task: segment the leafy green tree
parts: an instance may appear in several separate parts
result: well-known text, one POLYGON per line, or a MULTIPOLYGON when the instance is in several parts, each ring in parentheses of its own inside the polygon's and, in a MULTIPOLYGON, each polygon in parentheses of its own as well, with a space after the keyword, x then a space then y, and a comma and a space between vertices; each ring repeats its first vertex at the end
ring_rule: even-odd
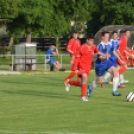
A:
MULTIPOLYGON (((0 3, 0 18, 3 20, 4 18, 5 21, 1 21, 1 24, 5 26, 6 28, 6 30, 9 22, 13 22, 13 19, 17 17, 18 15, 19 10, 20 0, 1 0, 0 3)), ((10 38, 11 36, 9 43, 8 50, 9 48, 13 43, 13 39, 11 34, 10 38)))
POLYGON ((102 27, 106 25, 133 25, 134 23, 134 5, 134 0, 129 1, 125 0, 94 0, 93 9, 91 12, 92 18, 92 20, 89 20, 88 23, 88 32, 92 32, 95 33, 102 27))

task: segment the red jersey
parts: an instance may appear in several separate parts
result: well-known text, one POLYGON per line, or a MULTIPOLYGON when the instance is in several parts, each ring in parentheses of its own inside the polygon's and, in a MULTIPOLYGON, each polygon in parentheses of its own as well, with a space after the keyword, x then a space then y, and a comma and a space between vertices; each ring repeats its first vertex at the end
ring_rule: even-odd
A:
MULTIPOLYGON (((66 50, 70 50, 74 52, 73 53, 75 52, 78 47, 80 47, 81 43, 80 44, 80 40, 72 38, 73 39, 70 39, 67 45, 66 50)), ((73 54, 70 54, 70 56, 73 56, 73 54)))
POLYGON ((122 55, 125 56, 124 50, 125 51, 127 47, 127 42, 128 40, 126 36, 124 36, 120 38, 119 46, 119 50, 122 55))
POLYGON ((98 53, 99 51, 96 46, 97 45, 92 44, 94 45, 89 46, 85 44, 84 44, 80 47, 79 52, 80 56, 81 54, 80 61, 80 69, 82 70, 86 70, 88 73, 90 71, 92 60, 94 53, 98 53))

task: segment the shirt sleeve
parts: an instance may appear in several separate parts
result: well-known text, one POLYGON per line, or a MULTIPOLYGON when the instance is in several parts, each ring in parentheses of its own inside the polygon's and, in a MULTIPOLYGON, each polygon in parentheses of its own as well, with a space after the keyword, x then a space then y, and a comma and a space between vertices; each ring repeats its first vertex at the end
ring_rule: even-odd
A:
POLYGON ((94 45, 94 53, 98 53, 99 51, 96 45, 94 45))
POLYGON ((103 52, 103 48, 102 44, 99 44, 97 49, 101 52, 103 52))
POLYGON ((72 46, 73 42, 73 41, 74 40, 70 39, 67 45, 66 50, 70 50, 72 46))

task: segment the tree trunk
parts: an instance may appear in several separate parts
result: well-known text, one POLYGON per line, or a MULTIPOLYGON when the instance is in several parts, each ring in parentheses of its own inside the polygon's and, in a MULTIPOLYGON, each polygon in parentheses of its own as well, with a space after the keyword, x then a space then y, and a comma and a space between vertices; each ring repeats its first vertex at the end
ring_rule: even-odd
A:
POLYGON ((15 37, 11 36, 9 41, 9 45, 7 46, 7 50, 5 58, 7 59, 10 58, 11 53, 13 44, 14 42, 14 38, 15 37))
POLYGON ((26 43, 31 43, 31 37, 32 35, 30 31, 28 34, 27 32, 26 39, 26 43))
POLYGON ((59 36, 56 36, 56 46, 58 49, 59 45, 59 36))
POLYGON ((11 35, 9 42, 8 48, 11 48, 13 45, 14 41, 14 37, 12 36, 11 35))

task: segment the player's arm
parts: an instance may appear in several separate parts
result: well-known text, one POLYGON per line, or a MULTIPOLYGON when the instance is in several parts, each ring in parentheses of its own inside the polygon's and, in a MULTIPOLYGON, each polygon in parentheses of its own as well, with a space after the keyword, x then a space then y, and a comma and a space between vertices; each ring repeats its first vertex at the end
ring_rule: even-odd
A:
POLYGON ((130 53, 125 50, 126 51, 124 51, 126 55, 130 58, 134 59, 134 58, 130 53))
POLYGON ((57 48, 55 48, 55 49, 52 53, 52 55, 57 56, 59 56, 59 53, 57 48))
POLYGON ((72 40, 70 39, 67 45, 66 50, 71 54, 75 53, 71 50, 72 43, 72 40))
POLYGON ((106 60, 111 56, 109 54, 105 54, 99 51, 99 52, 96 53, 99 55, 99 59, 102 60, 106 60))
POLYGON ((97 49, 97 46, 95 49, 95 53, 99 55, 99 59, 102 60, 107 60, 110 56, 111 55, 102 53, 103 49, 102 45, 99 45, 97 49))
POLYGON ((120 56, 116 50, 114 51, 113 52, 113 53, 117 58, 122 65, 123 65, 127 64, 123 61, 122 60, 120 56))

